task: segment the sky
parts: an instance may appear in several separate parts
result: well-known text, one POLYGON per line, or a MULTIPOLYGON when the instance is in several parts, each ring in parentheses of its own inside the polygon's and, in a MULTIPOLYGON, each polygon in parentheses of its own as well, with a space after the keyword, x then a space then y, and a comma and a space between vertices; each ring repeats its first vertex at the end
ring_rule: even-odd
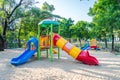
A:
POLYGON ((43 3, 46 1, 47 3, 51 5, 51 4, 54 5, 55 9, 53 12, 53 14, 56 14, 62 16, 60 17, 71 18, 75 21, 75 23, 78 21, 82 21, 80 20, 91 22, 92 21, 92 17, 88 16, 89 8, 92 7, 93 7, 94 3, 96 0, 88 0, 90 1, 86 0, 81 0, 83 1, 77 0, 35 0, 40 2, 37 4, 38 5, 36 6, 41 8, 43 3))

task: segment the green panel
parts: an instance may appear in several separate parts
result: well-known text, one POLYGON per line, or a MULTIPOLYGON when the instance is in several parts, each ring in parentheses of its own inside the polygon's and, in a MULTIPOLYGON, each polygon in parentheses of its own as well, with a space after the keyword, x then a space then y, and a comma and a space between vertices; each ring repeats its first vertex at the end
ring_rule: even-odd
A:
MULTIPOLYGON (((59 23, 56 21, 46 19, 42 21, 38 25, 40 25, 41 27, 48 27, 48 25, 51 25, 52 24, 54 26, 54 25, 59 25, 59 23)), ((49 26, 50 27, 50 26, 49 26)))

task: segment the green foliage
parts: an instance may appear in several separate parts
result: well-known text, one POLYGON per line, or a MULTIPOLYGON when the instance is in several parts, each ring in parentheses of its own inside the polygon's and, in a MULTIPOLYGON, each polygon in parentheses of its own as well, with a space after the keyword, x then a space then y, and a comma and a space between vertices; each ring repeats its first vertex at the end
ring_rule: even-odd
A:
POLYGON ((2 8, 2 5, 4 0, 0 0, 0 8, 2 8))
POLYGON ((48 18, 52 18, 53 16, 54 15, 47 11, 41 11, 40 20, 41 21, 48 18))
POLYGON ((23 39, 24 37, 25 39, 25 36, 28 36, 28 38, 32 36, 38 35, 37 34, 37 27, 40 20, 40 16, 41 12, 39 8, 35 7, 31 8, 30 10, 25 13, 25 15, 28 15, 24 18, 22 18, 21 23, 21 27, 22 31, 21 29, 21 35, 24 36, 23 39))
POLYGON ((119 8, 120 10, 120 5, 118 4, 116 0, 109 0, 111 1, 105 0, 100 1, 102 0, 97 0, 99 1, 95 3, 93 8, 91 8, 89 13, 92 17, 93 15, 93 20, 96 24, 97 22, 97 24, 99 28, 98 30, 101 30, 101 28, 104 29, 107 34, 112 34, 112 31, 115 30, 119 29, 119 25, 118 25, 120 20, 119 16, 120 18, 120 13, 119 8))
POLYGON ((88 39, 89 37, 89 29, 88 31, 89 27, 88 29, 88 23, 85 21, 78 21, 75 25, 71 26, 72 32, 72 36, 77 38, 81 39, 85 38, 83 39, 88 39))
POLYGON ((105 40, 106 46, 107 49, 107 37, 112 38, 112 50, 114 50, 114 35, 116 35, 116 30, 120 29, 120 25, 119 27, 120 23, 119 24, 120 20, 120 10, 119 12, 120 8, 120 5, 118 1, 119 0, 98 0, 94 5, 94 7, 92 8, 90 8, 89 15, 92 16, 93 16, 93 21, 96 25, 94 26, 98 28, 96 28, 97 31, 95 32, 99 33, 97 35, 105 40))
POLYGON ((67 38, 71 38, 72 36, 72 32, 70 28, 73 24, 74 21, 70 18, 68 19, 63 18, 61 22, 59 23, 61 23, 60 28, 61 26, 61 35, 67 38))
POLYGON ((0 33, 2 33, 2 26, 1 21, 2 23, 2 19, 4 16, 4 11, 2 9, 2 5, 4 0, 0 0, 0 33))
POLYGON ((2 32, 2 26, 0 26, 0 35, 2 32))
MULTIPOLYGON (((22 31, 21 29, 21 34, 23 38, 27 38, 25 37, 28 36, 27 40, 29 37, 36 36, 37 36, 38 27, 38 23, 43 20, 47 18, 49 18, 53 16, 50 12, 44 11, 43 12, 40 8, 36 7, 34 7, 32 8, 25 13, 25 15, 28 15, 24 18, 22 18, 21 23, 22 24, 21 27, 22 31)), ((46 34, 46 29, 42 28, 41 29, 42 34, 46 34)))
POLYGON ((55 10, 54 5, 50 5, 46 2, 44 2, 42 8, 42 10, 50 12, 53 12, 55 10))

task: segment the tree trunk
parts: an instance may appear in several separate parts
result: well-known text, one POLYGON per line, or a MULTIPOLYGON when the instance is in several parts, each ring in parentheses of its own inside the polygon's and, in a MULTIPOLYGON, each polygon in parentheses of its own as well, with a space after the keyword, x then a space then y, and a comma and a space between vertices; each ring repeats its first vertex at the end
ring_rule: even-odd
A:
POLYGON ((107 44, 107 40, 106 35, 104 40, 105 42, 105 48, 107 49, 108 48, 107 44))
POLYGON ((79 37, 78 41, 79 39, 80 47, 82 47, 81 39, 79 37))
POLYGON ((68 40, 71 44, 71 38, 70 38, 68 40))
POLYGON ((5 23, 1 26, 3 26, 3 32, 1 36, 0 34, 0 40, 1 44, 0 45, 1 45, 0 50, 4 50, 5 48, 6 43, 5 45, 6 41, 6 35, 7 25, 8 27, 7 19, 5 19, 3 23, 5 23))
POLYGON ((21 46, 21 42, 20 38, 21 28, 19 29, 18 38, 18 46, 20 49, 21 46))
POLYGON ((0 33, 0 51, 4 51, 4 46, 3 48, 4 42, 2 35, 0 33))
POLYGON ((114 51, 114 34, 112 34, 112 51, 114 51))
POLYGON ((111 29, 112 37, 112 48, 111 50, 113 53, 114 49, 114 36, 113 29, 114 27, 112 25, 111 29))
POLYGON ((6 18, 3 25, 4 29, 3 27, 3 36, 5 39, 6 35, 6 31, 8 26, 8 22, 6 18))

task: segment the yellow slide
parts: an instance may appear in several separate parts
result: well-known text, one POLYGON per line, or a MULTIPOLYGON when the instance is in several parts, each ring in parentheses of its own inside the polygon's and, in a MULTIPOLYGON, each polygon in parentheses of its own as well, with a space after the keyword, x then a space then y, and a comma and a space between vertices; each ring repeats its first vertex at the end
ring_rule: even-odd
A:
POLYGON ((54 34, 53 39, 54 46, 55 44, 57 46, 66 52, 71 56, 77 60, 82 62, 86 64, 93 65, 98 65, 99 64, 98 60, 94 57, 89 55, 89 52, 87 51, 83 51, 78 48, 77 47, 73 45, 62 37, 57 34, 54 34))

